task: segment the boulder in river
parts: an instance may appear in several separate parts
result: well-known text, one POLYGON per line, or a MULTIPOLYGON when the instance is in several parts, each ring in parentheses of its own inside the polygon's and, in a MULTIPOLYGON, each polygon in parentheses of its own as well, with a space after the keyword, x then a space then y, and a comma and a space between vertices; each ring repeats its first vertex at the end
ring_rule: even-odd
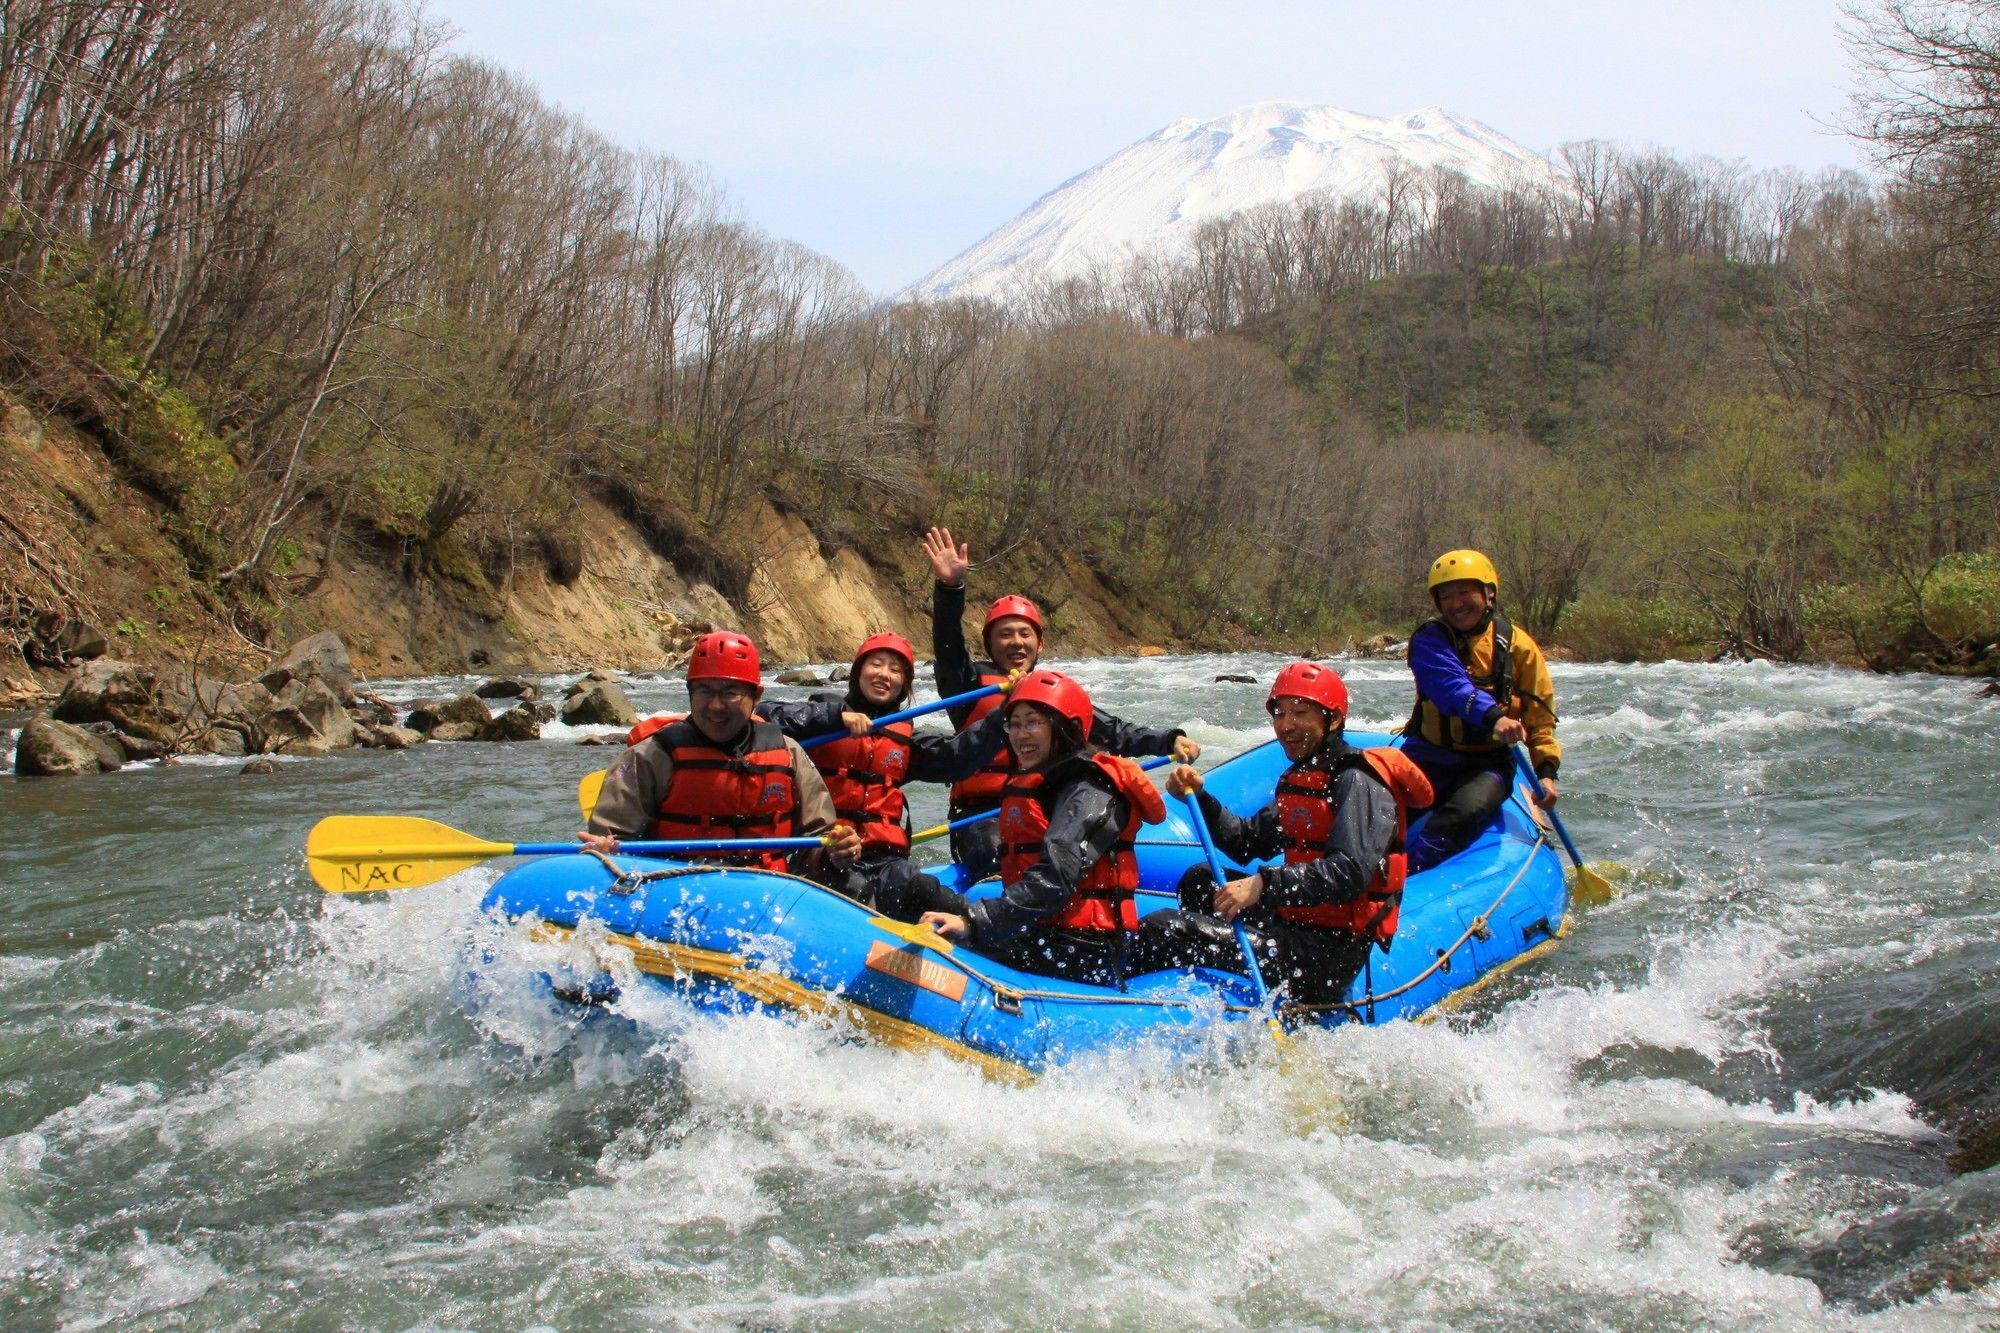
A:
POLYGON ((1135 655, 1142 658, 1158 657, 1167 655, 1167 649, 1156 645, 1139 645, 1135 651, 1135 655))
POLYGON ((115 771, 123 765, 124 756, 113 743, 78 726, 42 714, 27 722, 18 740, 15 756, 15 773, 20 776, 72 776, 115 771))
POLYGON ((238 771, 240 775, 268 775, 277 773, 280 766, 276 761, 268 757, 259 757, 243 765, 238 771))
POLYGON ((537 689, 532 683, 516 678, 496 678, 482 683, 473 690, 474 695, 483 699, 509 699, 513 698, 534 699, 537 695, 537 689))
POLYGON ((444 722, 433 728, 427 735, 428 740, 436 742, 465 742, 479 739, 484 724, 468 722, 444 722))
POLYGON ((518 742, 540 739, 540 723, 532 706, 525 703, 499 713, 481 727, 476 739, 487 742, 518 742))
POLYGON ((807 686, 816 686, 828 683, 826 678, 807 668, 794 668, 779 673, 773 678, 776 684, 807 686))
POLYGON ((422 733, 402 726, 385 726, 377 729, 377 741, 380 748, 395 750, 400 750, 424 743, 426 738, 422 733))
POLYGON ((355 723, 329 684, 314 675, 293 678, 272 696, 273 707, 261 719, 266 749, 299 755, 322 755, 337 749, 352 747, 359 741, 355 723))
POLYGON ((1214 683, 1236 683, 1255 684, 1257 679, 1253 675, 1232 673, 1218 674, 1214 678, 1214 683))
POLYGON ((602 669, 593 669, 566 687, 564 692, 565 698, 574 696, 597 684, 604 683, 615 683, 617 677, 615 673, 602 669))
POLYGON ((833 667, 829 673, 828 678, 829 682, 834 683, 846 682, 850 678, 851 668, 845 665, 833 667))
POLYGON ((172 741, 180 732, 192 702, 185 692, 162 680, 155 671, 131 662, 101 657, 86 664, 69 679, 58 698, 53 714, 56 720, 76 724, 108 722, 121 731, 155 741, 172 741))
POLYGON ((639 719, 628 697, 619 685, 610 681, 595 681, 566 698, 560 712, 560 720, 567 725, 603 725, 632 726, 639 719))
POLYGON ((349 655, 341 639, 331 631, 321 631, 299 641, 280 660, 258 676, 258 682, 277 695, 291 681, 317 678, 344 704, 354 697, 354 673, 349 655))
POLYGON ((442 726, 450 724, 466 724, 478 728, 491 720, 492 715, 486 704, 474 695, 469 693, 440 704, 431 704, 413 709, 406 719, 404 725, 436 740, 434 733, 442 726))

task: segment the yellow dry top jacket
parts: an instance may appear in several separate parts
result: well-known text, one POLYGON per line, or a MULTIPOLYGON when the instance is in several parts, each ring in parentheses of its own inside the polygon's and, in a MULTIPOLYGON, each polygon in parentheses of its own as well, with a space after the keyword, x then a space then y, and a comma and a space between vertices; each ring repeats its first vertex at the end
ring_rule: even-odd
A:
POLYGON ((1490 728, 1428 698, 1418 663, 1418 635, 1442 634, 1475 686, 1500 705, 1504 714, 1522 720, 1533 766, 1538 773, 1558 767, 1563 753, 1556 734, 1553 685, 1542 651, 1527 632, 1513 626, 1496 612, 1482 630, 1462 638, 1438 617, 1425 622, 1411 635, 1410 656, 1418 682, 1416 702, 1404 733, 1439 749, 1464 753, 1490 753, 1503 748, 1491 739, 1490 728), (1495 637, 1508 645, 1505 663, 1500 671, 1495 669, 1495 637))

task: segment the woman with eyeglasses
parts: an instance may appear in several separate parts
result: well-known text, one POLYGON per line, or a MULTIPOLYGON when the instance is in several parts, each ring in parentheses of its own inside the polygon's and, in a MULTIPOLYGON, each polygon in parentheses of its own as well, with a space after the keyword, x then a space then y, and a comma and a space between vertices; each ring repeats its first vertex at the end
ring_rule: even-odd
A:
POLYGON ((823 779, 798 744, 752 713, 763 692, 759 654, 749 638, 726 630, 702 636, 694 646, 688 665, 689 714, 631 745, 611 767, 582 839, 584 847, 606 853, 617 852, 621 838, 718 839, 718 851, 691 859, 806 874, 850 865, 862 851, 862 840, 854 829, 839 822, 823 779), (827 846, 786 855, 773 849, 728 853, 729 841, 800 836, 826 836, 827 846))
POLYGON ((1165 813, 1161 796, 1135 762, 1096 750, 1086 739, 1094 712, 1087 693, 1080 684, 1054 671, 1036 670, 1024 677, 1007 696, 1005 726, 1016 769, 1003 790, 999 817, 1001 896, 971 902, 955 893, 921 913, 921 923, 996 960, 1027 971, 1102 985, 1122 985, 1128 933, 1137 928, 1135 839, 1141 824, 1162 822, 1165 813))

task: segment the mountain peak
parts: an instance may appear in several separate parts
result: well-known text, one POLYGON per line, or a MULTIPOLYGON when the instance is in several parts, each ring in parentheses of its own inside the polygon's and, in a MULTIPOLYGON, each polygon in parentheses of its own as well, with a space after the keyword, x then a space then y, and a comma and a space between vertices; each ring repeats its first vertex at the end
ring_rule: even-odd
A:
POLYGON ((1353 198, 1374 198, 1391 161, 1422 168, 1445 166, 1482 185, 1497 186, 1550 177, 1547 161, 1489 128, 1434 105, 1394 117, 1371 116, 1331 106, 1269 101, 1248 105, 1216 119, 1180 118, 1050 191, 1014 219, 904 291, 904 298, 982 297, 1001 300, 1035 283, 1079 275, 1097 266, 1122 264, 1140 253, 1183 250, 1202 221, 1322 189, 1353 198))

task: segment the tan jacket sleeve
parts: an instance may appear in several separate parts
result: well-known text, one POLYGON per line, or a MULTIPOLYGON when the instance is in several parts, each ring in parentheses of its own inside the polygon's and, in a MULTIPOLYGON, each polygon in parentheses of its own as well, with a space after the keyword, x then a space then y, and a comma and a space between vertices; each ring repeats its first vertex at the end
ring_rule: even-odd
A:
POLYGON ((1557 721, 1553 683, 1544 655, 1536 642, 1517 626, 1514 632, 1512 646, 1515 690, 1520 704, 1520 718, 1527 731, 1527 742, 1533 766, 1539 771, 1544 763, 1560 766, 1563 750, 1556 736, 1557 721))
POLYGON ((836 812, 824 779, 798 742, 787 736, 785 743, 791 756, 797 800, 797 831, 800 836, 817 836, 825 834, 836 821, 836 812))
POLYGON ((661 746, 648 742, 627 748, 611 766, 587 826, 591 833, 612 834, 625 841, 650 837, 662 797, 667 790, 673 771, 671 758, 661 746))

